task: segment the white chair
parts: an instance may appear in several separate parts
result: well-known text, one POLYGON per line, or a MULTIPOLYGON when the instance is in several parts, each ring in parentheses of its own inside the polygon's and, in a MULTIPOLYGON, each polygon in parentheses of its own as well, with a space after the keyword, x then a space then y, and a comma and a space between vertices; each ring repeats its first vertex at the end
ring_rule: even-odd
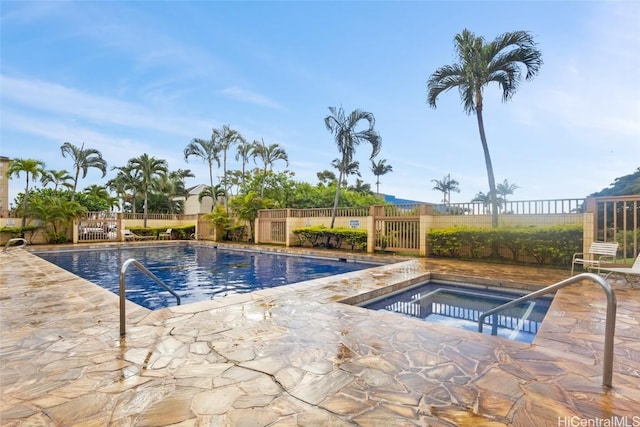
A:
POLYGON ((629 275, 640 276, 640 252, 631 267, 600 267, 599 270, 602 271, 606 271, 605 279, 609 277, 610 275, 615 274, 620 274, 624 275, 627 280, 629 275))
POLYGON ((172 236, 172 229, 170 228, 163 232, 159 233, 159 239, 166 239, 171 240, 172 236))
POLYGON ((583 267, 589 271, 593 268, 600 270, 600 266, 604 261, 608 260, 612 262, 615 261, 617 251, 619 243, 615 242, 596 242, 598 241, 592 243, 588 251, 581 253, 574 253, 572 260, 571 276, 574 274, 574 269, 576 265, 583 265, 583 267))

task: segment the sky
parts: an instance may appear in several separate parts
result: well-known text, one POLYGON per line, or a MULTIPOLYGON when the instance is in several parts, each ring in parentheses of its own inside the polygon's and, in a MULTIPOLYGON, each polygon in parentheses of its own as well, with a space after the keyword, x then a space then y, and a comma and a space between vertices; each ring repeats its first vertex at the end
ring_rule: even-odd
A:
MULTIPOLYGON (((457 62, 452 38, 466 28, 489 41, 505 32, 523 30, 533 35, 544 62, 537 78, 523 83, 510 102, 502 103, 500 88, 493 83, 484 90, 484 122, 496 180, 519 186, 509 200, 581 198, 609 186, 618 177, 633 173, 640 165, 640 1, 495 1, 248 1, 228 2, 206 1, 0 1, 0 155, 12 158, 30 158, 44 161, 47 169, 72 171, 73 161, 61 155, 60 146, 65 142, 100 150, 110 169, 106 177, 92 168, 77 187, 104 183, 116 173, 111 170, 144 153, 167 161, 170 170, 189 169, 197 176, 186 181, 188 186, 208 182, 208 166, 197 158, 184 159, 184 149, 193 138, 210 139, 212 129, 228 125, 250 141, 256 139, 285 148, 295 180, 317 183, 317 172, 331 169, 331 161, 340 156, 334 139, 323 123, 331 107, 372 112, 383 146, 376 160, 384 159, 394 170, 380 178, 380 192, 404 199, 437 203, 443 198, 431 182, 449 176, 459 182, 460 192, 451 194, 451 202, 469 202, 478 192, 488 192, 487 173, 475 116, 465 114, 456 89, 439 95, 436 110, 426 104, 427 81, 436 68, 457 62)), ((361 145, 355 150, 363 180, 375 189, 375 177, 370 169, 371 145, 361 145)), ((10 202, 25 187, 24 175, 10 181, 10 202)), ((241 167, 230 153, 228 169, 241 167)), ((282 171, 287 165, 278 161, 273 170, 282 171)))

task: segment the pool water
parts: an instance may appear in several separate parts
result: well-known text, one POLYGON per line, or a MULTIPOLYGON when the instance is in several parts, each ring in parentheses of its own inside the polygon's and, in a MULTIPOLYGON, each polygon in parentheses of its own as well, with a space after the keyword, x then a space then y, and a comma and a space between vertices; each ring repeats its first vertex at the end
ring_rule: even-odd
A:
MULTIPOLYGON (((471 331, 478 332, 478 317, 486 311, 515 299, 526 294, 525 292, 489 289, 476 286, 453 285, 448 283, 429 282, 386 297, 361 304, 364 308, 393 312, 435 323, 456 327, 471 331)), ((538 298, 507 309, 485 319, 483 332, 522 342, 532 342, 551 303, 551 298, 538 298)))
MULTIPOLYGON (((184 245, 156 247, 124 247, 118 248, 46 252, 37 252, 33 254, 119 295, 119 276, 121 267, 127 259, 134 258, 172 289, 180 296, 182 304, 196 302, 234 294, 250 292, 373 267, 375 263, 345 262, 337 259, 304 257, 249 251, 223 249, 210 246, 184 245)), ((152 310, 175 305, 177 299, 133 266, 129 266, 125 275, 127 299, 152 310)))

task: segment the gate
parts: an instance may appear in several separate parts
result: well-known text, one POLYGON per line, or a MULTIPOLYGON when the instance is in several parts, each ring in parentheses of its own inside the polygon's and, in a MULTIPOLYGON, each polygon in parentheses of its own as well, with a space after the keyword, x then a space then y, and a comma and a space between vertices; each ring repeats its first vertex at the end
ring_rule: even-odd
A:
POLYGON ((408 251, 415 252, 420 250, 420 221, 421 205, 388 205, 386 206, 375 206, 373 209, 373 219, 375 234, 375 250, 402 251, 408 251))
POLYGON ((637 256, 640 251, 640 230, 639 226, 640 218, 640 195, 634 196, 600 197, 587 200, 587 210, 594 213, 595 219, 595 239, 600 241, 619 242, 619 251, 618 258, 632 261, 637 256))

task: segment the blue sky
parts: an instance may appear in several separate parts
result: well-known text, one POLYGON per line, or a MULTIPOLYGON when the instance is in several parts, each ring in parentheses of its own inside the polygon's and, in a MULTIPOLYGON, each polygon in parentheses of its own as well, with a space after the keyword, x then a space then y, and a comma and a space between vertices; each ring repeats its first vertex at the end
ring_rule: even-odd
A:
MULTIPOLYGON (((190 168, 197 176, 186 184, 207 183, 209 169, 196 157, 184 162, 183 151, 192 138, 210 138, 211 129, 228 124, 249 140, 264 138, 265 144, 277 143, 287 151, 296 180, 317 183, 316 173, 328 168, 339 152, 323 121, 331 106, 372 111, 383 143, 379 157, 393 166, 393 172, 381 177, 380 191, 401 198, 432 202, 442 200, 431 181, 449 174, 460 183, 461 192, 452 194, 452 202, 468 202, 479 192, 488 190, 485 165, 475 118, 464 113, 457 90, 442 94, 435 110, 426 105, 426 81, 438 67, 455 62, 452 37, 465 28, 489 40, 506 31, 528 30, 537 42, 545 60, 538 77, 522 85, 510 103, 502 103, 497 85, 486 88, 484 114, 488 142, 497 182, 506 180, 519 186, 511 200, 579 198, 608 186, 615 178, 632 173, 640 166, 640 2, 457 2, 416 1, 408 2, 125 2, 1 1, 0 155, 14 157, 44 160, 48 169, 72 169, 72 161, 59 153, 64 141, 99 149, 111 168, 143 153, 167 160, 171 170, 190 168)), ((369 168, 369 145, 356 149, 363 179, 375 188, 375 178, 369 168)), ((92 169, 78 187, 106 183, 98 171, 92 169)), ((11 180, 10 200, 24 187, 24 178, 11 180)), ((238 167, 231 156, 230 168, 238 167)))

